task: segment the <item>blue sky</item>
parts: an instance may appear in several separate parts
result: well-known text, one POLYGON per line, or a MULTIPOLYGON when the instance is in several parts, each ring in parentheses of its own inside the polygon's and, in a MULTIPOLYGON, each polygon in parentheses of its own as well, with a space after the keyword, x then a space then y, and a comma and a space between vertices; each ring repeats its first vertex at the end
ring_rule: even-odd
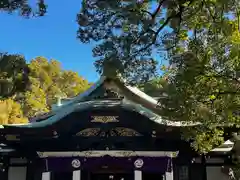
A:
MULTIPOLYGON (((82 76, 92 82, 95 82, 99 77, 93 64, 94 60, 91 53, 92 45, 90 44, 82 44, 76 37, 76 32, 78 28, 76 21, 76 16, 81 7, 81 0, 70 0, 72 1, 61 0, 62 3, 57 3, 52 0, 46 0, 48 7, 48 12, 46 16, 38 18, 26 19, 15 14, 11 15, 0 12, 1 31, 0 36, 1 41, 0 44, 0 51, 11 53, 18 53, 24 55, 28 61, 38 56, 43 56, 49 59, 55 59, 61 62, 63 69, 72 70, 78 72, 82 76)), ((30 0, 30 2, 37 2, 34 0, 34 1, 30 0)))
POLYGON ((0 45, 0 51, 3 51, 11 53, 18 53, 23 54, 28 61, 37 56, 42 56, 55 59, 61 62, 64 69, 76 71, 81 75, 90 81, 93 82, 97 80, 98 76, 93 65, 94 59, 92 58, 91 45, 89 44, 83 44, 78 40, 76 38, 76 33, 78 26, 76 22, 76 16, 80 9, 81 5, 81 0, 71 0, 71 3, 67 3, 70 1, 62 0, 60 4, 49 0, 47 1, 48 7, 48 13, 45 17, 30 19, 25 19, 16 15, 11 15, 4 13, 0 13, 1 30, 0 37, 1 40, 0 45))

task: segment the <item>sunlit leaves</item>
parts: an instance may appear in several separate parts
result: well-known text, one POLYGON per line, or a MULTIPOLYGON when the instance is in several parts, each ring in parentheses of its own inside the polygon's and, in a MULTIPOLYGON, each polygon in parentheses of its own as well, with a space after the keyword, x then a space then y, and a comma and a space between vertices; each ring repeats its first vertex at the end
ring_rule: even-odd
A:
MULTIPOLYGON (((220 128, 211 128, 209 129, 205 129, 199 130, 201 129, 195 129, 195 132, 193 132, 197 134, 196 138, 195 136, 195 140, 192 144, 192 147, 202 153, 207 153, 216 147, 220 146, 224 141, 224 136, 223 138, 224 132, 224 130, 220 128)), ((188 130, 191 131, 193 130, 188 130)))
POLYGON ((25 92, 24 97, 24 104, 22 105, 23 107, 24 114, 28 117, 32 117, 38 114, 39 114, 50 111, 49 110, 49 108, 47 105, 47 98, 45 92, 38 86, 31 86, 31 90, 25 92))
MULTIPOLYGON (((26 64, 24 57, 19 55, 14 55, 2 54, 0 61, 0 97, 7 100, 0 102, 5 109, 1 109, 5 112, 1 115, 6 118, 6 122, 2 123, 13 123, 4 116, 7 116, 9 112, 6 109, 9 103, 9 108, 12 107, 16 109, 20 108, 18 113, 22 113, 22 109, 25 117, 31 117, 44 112, 51 110, 51 105, 56 103, 58 97, 64 98, 68 97, 73 97, 80 93, 84 92, 90 86, 89 82, 82 77, 76 72, 63 70, 59 61, 55 60, 49 60, 43 57, 37 57, 28 64, 26 64), (10 100, 6 98, 13 98, 10 100)), ((13 117, 13 121, 21 121, 26 119, 21 116, 21 118, 17 119, 13 117)), ((1 122, 1 116, 0 119, 1 122)))
POLYGON ((237 45, 240 45, 240 34, 239 30, 236 30, 236 32, 235 30, 230 38, 230 42, 237 45))
MULTIPOLYGON (((198 32, 187 40, 181 39, 187 44, 184 44, 184 51, 171 51, 170 56, 170 63, 174 69, 169 70, 165 67, 161 69, 166 72, 168 83, 161 83, 162 86, 158 92, 161 97, 159 100, 159 106, 161 110, 161 114, 164 118, 175 121, 184 121, 187 123, 199 122, 203 124, 195 129, 191 128, 183 132, 183 137, 191 142, 194 148, 201 153, 205 153, 209 151, 213 148, 223 143, 224 138, 222 126, 235 126, 239 127, 240 123, 239 108, 240 110, 240 82, 239 69, 240 60, 239 55, 240 52, 238 43, 236 43, 238 38, 235 33, 234 29, 227 34, 223 33, 215 34, 210 31, 198 32), (235 42, 231 40, 235 38, 235 42)), ((158 85, 151 86, 152 90, 158 85)), ((178 48, 183 48, 183 45, 179 45, 178 48)), ((147 89, 146 88, 147 92, 152 92, 147 89)))
POLYGON ((212 95, 208 98, 211 100, 215 100, 216 98, 216 96, 214 95, 212 95))
MULTIPOLYGON (((236 69, 238 69, 238 64, 239 58, 236 59, 239 53, 235 52, 235 56, 231 53, 226 54, 220 47, 224 44, 228 45, 228 51, 231 52, 234 46, 226 40, 219 43, 219 47, 216 40, 212 41, 208 40, 208 44, 200 43, 189 44, 187 48, 189 51, 177 56, 173 56, 172 62, 175 63, 175 70, 170 77, 168 86, 175 90, 175 91, 165 88, 166 97, 160 99, 160 108, 161 106, 163 116, 171 120, 180 120, 188 122, 201 122, 204 129, 197 129, 191 130, 192 134, 184 132, 186 138, 194 140, 192 145, 197 150, 201 152, 207 152, 212 148, 223 142, 223 132, 216 127, 238 125, 240 120, 240 116, 235 112, 239 112, 240 102, 240 82, 236 75, 236 69)), ((233 51, 239 51, 235 47, 233 51)))
POLYGON ((21 105, 13 100, 14 99, 7 99, 5 100, 1 100, 0 103, 0 124, 18 124, 27 123, 28 121, 28 119, 24 117, 22 112, 21 105))
POLYGON ((188 38, 188 30, 182 30, 180 31, 178 36, 180 40, 187 40, 188 38))
POLYGON ((51 110, 51 106, 56 103, 58 98, 68 98, 73 97, 89 88, 90 85, 88 81, 83 78, 84 77, 79 76, 77 72, 63 70, 59 61, 55 60, 49 60, 43 57, 36 57, 36 58, 31 60, 31 61, 28 65, 30 72, 29 76, 30 82, 29 90, 25 92, 24 96, 24 100, 22 104, 23 106, 24 112, 27 117, 31 117, 36 115, 39 113, 43 113, 51 110))

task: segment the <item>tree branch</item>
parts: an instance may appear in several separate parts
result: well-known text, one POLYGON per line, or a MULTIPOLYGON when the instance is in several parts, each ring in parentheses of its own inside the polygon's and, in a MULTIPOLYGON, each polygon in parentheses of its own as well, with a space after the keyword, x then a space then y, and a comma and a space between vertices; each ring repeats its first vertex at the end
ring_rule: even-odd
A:
POLYGON ((180 11, 176 14, 169 16, 166 20, 158 29, 154 34, 154 37, 151 43, 146 46, 135 52, 134 53, 133 57, 134 56, 138 53, 142 52, 146 50, 150 47, 156 42, 158 34, 159 34, 161 30, 162 30, 167 26, 171 19, 179 17, 179 19, 181 19, 180 17, 182 14, 183 8, 182 11, 180 11))
POLYGON ((235 7, 236 7, 235 10, 237 17, 238 29, 240 32, 240 16, 238 6, 239 5, 235 2, 237 1, 234 1, 235 7))
MULTIPOLYGON (((154 20, 155 19, 163 4, 165 0, 161 0, 159 4, 158 5, 158 6, 154 12, 152 13, 151 13, 147 11, 142 11, 146 13, 147 13, 151 16, 151 20, 154 20)), ((153 31, 150 27, 144 32, 140 33, 140 34, 136 39, 133 43, 132 41, 133 44, 137 42, 141 36, 142 36, 151 31, 153 31)))
POLYGON ((150 12, 145 10, 141 10, 141 12, 148 14, 152 17, 153 14, 150 12))
POLYGON ((207 5, 205 0, 203 0, 203 4, 207 7, 206 8, 213 20, 214 23, 215 21, 215 16, 214 16, 209 8, 209 6, 207 5))
POLYGON ((162 6, 165 1, 166 0, 161 0, 158 5, 158 6, 152 15, 152 19, 155 19, 157 15, 161 9, 162 6))

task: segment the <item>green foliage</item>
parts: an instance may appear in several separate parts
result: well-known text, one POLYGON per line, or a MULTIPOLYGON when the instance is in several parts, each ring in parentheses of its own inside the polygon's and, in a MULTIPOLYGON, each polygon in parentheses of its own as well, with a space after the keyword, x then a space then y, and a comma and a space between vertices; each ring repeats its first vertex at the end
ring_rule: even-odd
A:
POLYGON ((141 90, 142 90, 147 94, 153 97, 159 97, 159 93, 163 87, 163 84, 167 82, 163 79, 165 78, 159 77, 157 78, 155 78, 151 80, 150 81, 143 84, 139 86, 141 90))
POLYGON ((138 1, 123 2, 115 0, 110 2, 105 0, 101 1, 94 0, 92 1, 82 1, 82 8, 78 16, 77 20, 80 27, 78 31, 78 37, 82 42, 87 43, 92 41, 99 42, 93 50, 93 55, 98 58, 95 63, 98 72, 102 74, 103 70, 104 62, 111 60, 113 66, 133 83, 137 83, 148 80, 154 76, 156 72, 157 62, 154 58, 151 57, 151 52, 147 49, 143 52, 138 51, 139 47, 144 47, 146 43, 153 40, 152 32, 145 33, 141 35, 141 31, 146 30, 149 28, 153 27, 152 22, 144 11, 149 8, 147 3, 135 3, 138 1), (137 39, 138 36, 142 37, 137 39))
POLYGON ((38 114, 44 113, 49 111, 49 109, 47 103, 47 98, 45 92, 38 86, 31 85, 31 90, 25 92, 24 97, 24 99, 22 107, 23 107, 23 111, 26 117, 32 117, 37 115, 38 114))
POLYGON ((21 109, 21 105, 13 100, 14 99, 7 99, 5 100, 1 100, 0 103, 0 124, 19 124, 26 123, 28 122, 27 118, 24 117, 21 109))
MULTIPOLYGON (((216 43, 216 40, 212 41, 208 40, 207 44, 203 44, 204 39, 201 35, 199 38, 192 38, 187 47, 188 51, 181 54, 173 54, 171 61, 174 65, 172 68, 167 70, 165 76, 167 76, 166 81, 156 82, 159 85, 154 85, 160 87, 159 96, 162 96, 159 103, 161 115, 169 120, 178 121, 184 121, 187 123, 202 123, 201 127, 195 128, 196 129, 190 128, 183 132, 184 136, 187 140, 194 140, 192 146, 197 150, 203 153, 205 153, 223 142, 223 130, 222 126, 235 126, 239 127, 240 123, 239 108, 240 110, 240 81, 238 73, 240 65, 239 50, 231 42, 220 40, 222 42, 216 43), (225 43, 228 47, 227 54, 221 47, 225 43)), ((230 37, 226 39, 231 39, 230 37)))
POLYGON ((93 54, 97 59, 95 64, 100 74, 105 66, 104 62, 115 62, 111 64, 133 83, 140 83, 144 80, 151 79, 155 73, 157 68, 157 62, 151 57, 158 55, 162 58, 166 58, 169 62, 170 68, 163 67, 161 70, 165 72, 163 80, 157 81, 146 84, 144 88, 146 92, 154 93, 159 90, 161 115, 170 120, 177 121, 181 120, 187 123, 192 123, 201 122, 203 127, 185 131, 183 136, 187 139, 195 140, 192 144, 195 149, 205 153, 223 141, 223 131, 221 127, 216 127, 225 125, 230 126, 234 125, 239 126, 240 93, 240 53, 239 49, 240 41, 240 1, 236 0, 188 0, 178 1, 174 0, 144 1, 124 1, 112 0, 110 4, 108 0, 94 1, 83 1, 82 8, 77 20, 79 25, 78 36, 81 42, 88 43, 94 41, 96 45, 93 49, 93 54))
POLYGON ((24 95, 24 99, 22 103, 24 111, 24 114, 28 117, 34 116, 39 113, 47 112, 51 109, 51 105, 56 103, 58 98, 70 98, 75 96, 78 94, 83 92, 88 89, 90 85, 87 80, 80 76, 75 72, 71 71, 63 70, 59 62, 55 60, 48 61, 45 57, 37 57, 30 62, 28 66, 30 71, 29 76, 30 83, 30 87, 28 91, 24 95))
POLYGON ((190 128, 190 127, 183 130, 183 138, 191 142, 191 146, 200 153, 207 153, 209 152, 220 145, 224 142, 224 132, 223 128, 219 127, 218 128, 209 126, 210 127, 203 126, 202 127, 190 128))
POLYGON ((0 58, 0 84, 1 89, 0 93, 3 100, 4 101, 0 101, 1 111, 0 124, 17 123, 27 122, 27 119, 23 117, 32 117, 40 113, 48 112, 51 108, 51 105, 56 103, 59 97, 64 98, 70 98, 75 96, 78 94, 83 92, 89 88, 91 84, 77 73, 72 71, 63 70, 59 62, 55 60, 48 61, 45 57, 38 57, 34 59, 28 64, 26 64, 24 57, 19 55, 14 55, 2 54, 0 58))
POLYGON ((0 0, 0 9, 1 11, 5 11, 9 13, 18 12, 19 14, 19 15, 27 17, 34 16, 42 16, 46 13, 46 9, 47 9, 46 5, 44 2, 44 0, 38 0, 36 6, 38 7, 34 8, 30 5, 30 0, 0 0))
POLYGON ((28 80, 28 68, 24 57, 19 55, 11 55, 2 53, 0 56, 0 96, 3 98, 7 98, 12 96, 16 94, 17 93, 25 91, 27 87, 29 81, 28 80))
MULTIPOLYGON (((112 0, 110 4, 108 0, 94 1, 82 1, 82 7, 81 11, 78 15, 77 21, 79 25, 78 36, 81 42, 86 43, 94 41, 96 45, 93 49, 93 54, 97 59, 95 64, 97 68, 98 72, 102 73, 103 62, 110 59, 117 62, 115 64, 126 77, 131 81, 135 83, 152 78, 156 71, 157 65, 156 61, 152 58, 153 53, 166 51, 179 52, 184 52, 183 44, 186 44, 191 36, 195 36, 200 33, 207 33, 208 36, 216 39, 219 34, 228 35, 233 29, 232 21, 236 21, 239 17, 239 0, 185 0, 181 1, 171 0, 145 1, 124 1, 112 0)), ((164 53, 159 53, 160 56, 164 56, 164 53)))

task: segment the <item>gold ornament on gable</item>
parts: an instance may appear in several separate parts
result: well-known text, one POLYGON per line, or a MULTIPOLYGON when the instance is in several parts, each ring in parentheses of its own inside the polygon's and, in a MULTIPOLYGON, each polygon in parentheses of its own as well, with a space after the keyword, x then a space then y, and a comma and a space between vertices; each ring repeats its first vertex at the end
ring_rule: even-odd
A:
POLYGON ((119 116, 92 116, 92 118, 91 122, 106 123, 119 122, 118 117, 119 116))

